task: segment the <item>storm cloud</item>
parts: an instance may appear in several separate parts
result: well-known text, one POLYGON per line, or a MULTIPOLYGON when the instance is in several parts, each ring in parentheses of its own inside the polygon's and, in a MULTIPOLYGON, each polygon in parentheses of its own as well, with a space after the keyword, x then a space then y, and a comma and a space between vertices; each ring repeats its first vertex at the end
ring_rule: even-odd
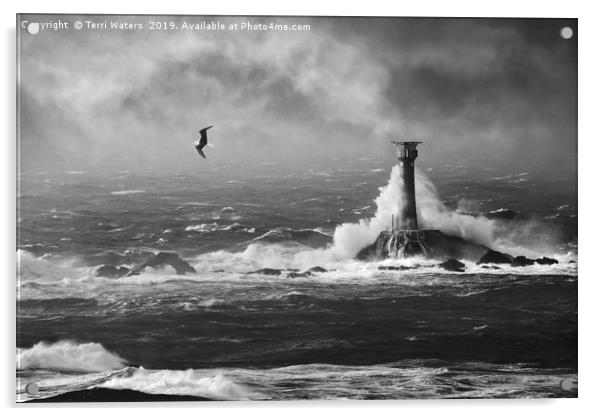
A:
MULTIPOLYGON (((421 18, 179 17, 158 18, 178 23, 218 20, 226 25, 240 21, 311 24, 311 30, 299 32, 241 31, 75 31, 45 31, 35 35, 20 32, 20 124, 22 170, 48 165, 75 169, 84 166, 157 166, 165 170, 177 170, 199 164, 192 145, 201 126, 213 124, 211 158, 216 163, 223 161, 311 160, 317 163, 334 163, 335 158, 350 159, 371 153, 383 158, 390 157, 389 139, 421 137, 428 145, 427 163, 446 158, 492 159, 535 164, 552 170, 558 163, 576 163, 576 39, 563 40, 558 31, 565 25, 577 30, 576 20, 542 19, 441 19, 421 18)), ((96 16, 92 19, 146 23, 148 16, 96 16)), ((58 20, 59 16, 22 16, 30 21, 58 20)), ((89 20, 89 16, 60 16, 64 21, 89 20)))

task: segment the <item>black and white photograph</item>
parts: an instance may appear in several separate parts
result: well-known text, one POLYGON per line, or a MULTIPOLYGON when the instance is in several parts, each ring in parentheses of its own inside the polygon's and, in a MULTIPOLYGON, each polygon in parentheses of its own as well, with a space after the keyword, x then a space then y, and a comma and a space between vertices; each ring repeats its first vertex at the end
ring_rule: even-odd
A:
POLYGON ((27 408, 29 403, 481 399, 578 398, 578 317, 577 54, 578 18, 340 16, 16 14, 16 160, 16 386, 15 401, 27 408))

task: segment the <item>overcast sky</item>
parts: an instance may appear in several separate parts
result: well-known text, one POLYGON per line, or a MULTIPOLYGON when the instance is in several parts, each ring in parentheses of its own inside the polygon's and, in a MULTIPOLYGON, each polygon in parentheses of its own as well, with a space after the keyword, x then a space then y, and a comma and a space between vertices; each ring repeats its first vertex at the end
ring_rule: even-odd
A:
MULTIPOLYGON (((201 126, 212 125, 208 163, 281 160, 310 160, 318 164, 367 156, 390 158, 389 139, 420 138, 425 142, 421 156, 429 163, 459 159, 468 161, 505 160, 510 164, 531 164, 552 172, 560 165, 576 165, 577 20, 377 18, 113 17, 61 16, 72 25, 75 20, 116 21, 146 24, 144 30, 82 30, 42 31, 35 35, 20 31, 20 59, 21 167, 25 170, 47 166, 70 169, 92 166, 143 168, 151 165, 169 172, 192 167, 202 163, 192 146, 201 126), (181 22, 262 23, 311 24, 310 32, 147 30, 149 20, 181 22), (560 36, 561 27, 572 26, 576 36, 568 40, 560 36)), ((23 16, 28 21, 57 21, 59 16, 23 16)))

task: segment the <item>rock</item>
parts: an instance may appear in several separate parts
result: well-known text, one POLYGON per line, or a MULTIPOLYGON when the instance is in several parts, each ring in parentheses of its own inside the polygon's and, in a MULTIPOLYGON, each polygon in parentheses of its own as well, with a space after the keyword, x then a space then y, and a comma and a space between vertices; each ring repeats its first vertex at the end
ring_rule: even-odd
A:
POLYGON ((185 261, 180 258, 176 253, 166 252, 160 252, 140 265, 132 269, 128 274, 128 276, 140 274, 146 267, 150 267, 157 269, 167 266, 173 267, 178 275, 182 275, 188 273, 196 273, 196 270, 185 261))
POLYGON ((215 273, 222 273, 226 271, 223 269, 216 269, 218 270, 213 270, 210 272, 215 273))
POLYGON ((122 277, 127 275, 130 270, 126 267, 122 266, 118 268, 112 265, 103 265, 96 270, 96 276, 102 277, 113 278, 117 278, 122 277))
POLYGON ((502 264, 511 264, 513 260, 512 256, 490 249, 476 264, 485 264, 489 263, 502 264))
POLYGON ((569 264, 576 264, 576 261, 575 260, 571 260, 570 259, 569 264))
POLYGON ((446 261, 440 264, 439 265, 440 268, 444 268, 445 270, 459 272, 465 272, 465 267, 466 267, 464 263, 456 259, 452 258, 451 258, 446 261))
POLYGON ((511 265, 514 267, 518 267, 529 266, 535 264, 535 260, 533 259, 527 258, 524 256, 518 256, 513 259, 513 261, 511 265))
POLYGON ((327 272, 327 269, 323 268, 319 266, 314 266, 306 271, 306 272, 317 273, 323 273, 327 272))
POLYGON ((258 270, 246 273, 247 274, 254 274, 273 275, 280 275, 282 272, 282 270, 278 269, 267 268, 263 268, 258 270))
POLYGON ((536 262, 541 265, 547 265, 558 264, 558 260, 546 257, 542 257, 535 260, 535 262, 536 262))
POLYGON ((402 266, 380 266, 379 265, 378 270, 390 270, 388 271, 397 270, 399 271, 404 270, 408 270, 412 269, 411 267, 400 265, 402 266))
POLYGON ((482 245, 471 242, 459 237, 447 235, 438 230, 424 230, 414 231, 403 230, 394 232, 388 231, 381 232, 375 242, 361 250, 356 256, 356 260, 380 260, 390 258, 400 258, 421 255, 430 258, 460 258, 475 261, 479 259, 487 252, 488 248, 482 245))
POLYGON ((305 271, 307 272, 300 273, 296 272, 292 272, 288 273, 286 277, 289 278, 301 278, 308 277, 313 274, 309 271, 305 271))
POLYGON ((498 270, 501 268, 497 266, 492 266, 482 265, 481 268, 488 269, 498 270))

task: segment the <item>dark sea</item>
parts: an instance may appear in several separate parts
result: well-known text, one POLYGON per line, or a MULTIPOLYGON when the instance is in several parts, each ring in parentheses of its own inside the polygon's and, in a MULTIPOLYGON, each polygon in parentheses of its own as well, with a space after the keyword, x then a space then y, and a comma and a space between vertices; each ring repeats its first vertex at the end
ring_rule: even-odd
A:
POLYGON ((217 400, 500 398, 577 397, 577 189, 574 175, 549 175, 490 166, 470 167, 460 163, 427 168, 418 176, 417 193, 420 226, 439 229, 514 255, 553 258, 558 264, 515 267, 506 264, 486 267, 465 260, 466 272, 449 272, 437 266, 442 260, 417 257, 368 262, 353 261, 353 255, 383 231, 399 207, 397 171, 389 164, 367 158, 334 168, 289 170, 278 161, 243 170, 220 164, 207 172, 157 174, 152 171, 32 170, 19 174, 17 310, 17 402, 49 398, 79 392, 114 391, 217 400), (133 267, 157 252, 174 252, 197 271, 179 276, 173 267, 147 267, 138 275, 102 278, 95 273, 100 266, 133 267), (40 388, 34 395, 24 391, 30 382, 40 388), (570 388, 561 388, 561 380, 572 380, 570 388), (306 275, 301 273, 318 265, 321 269, 306 275), (401 271, 382 268, 406 266, 401 271))

